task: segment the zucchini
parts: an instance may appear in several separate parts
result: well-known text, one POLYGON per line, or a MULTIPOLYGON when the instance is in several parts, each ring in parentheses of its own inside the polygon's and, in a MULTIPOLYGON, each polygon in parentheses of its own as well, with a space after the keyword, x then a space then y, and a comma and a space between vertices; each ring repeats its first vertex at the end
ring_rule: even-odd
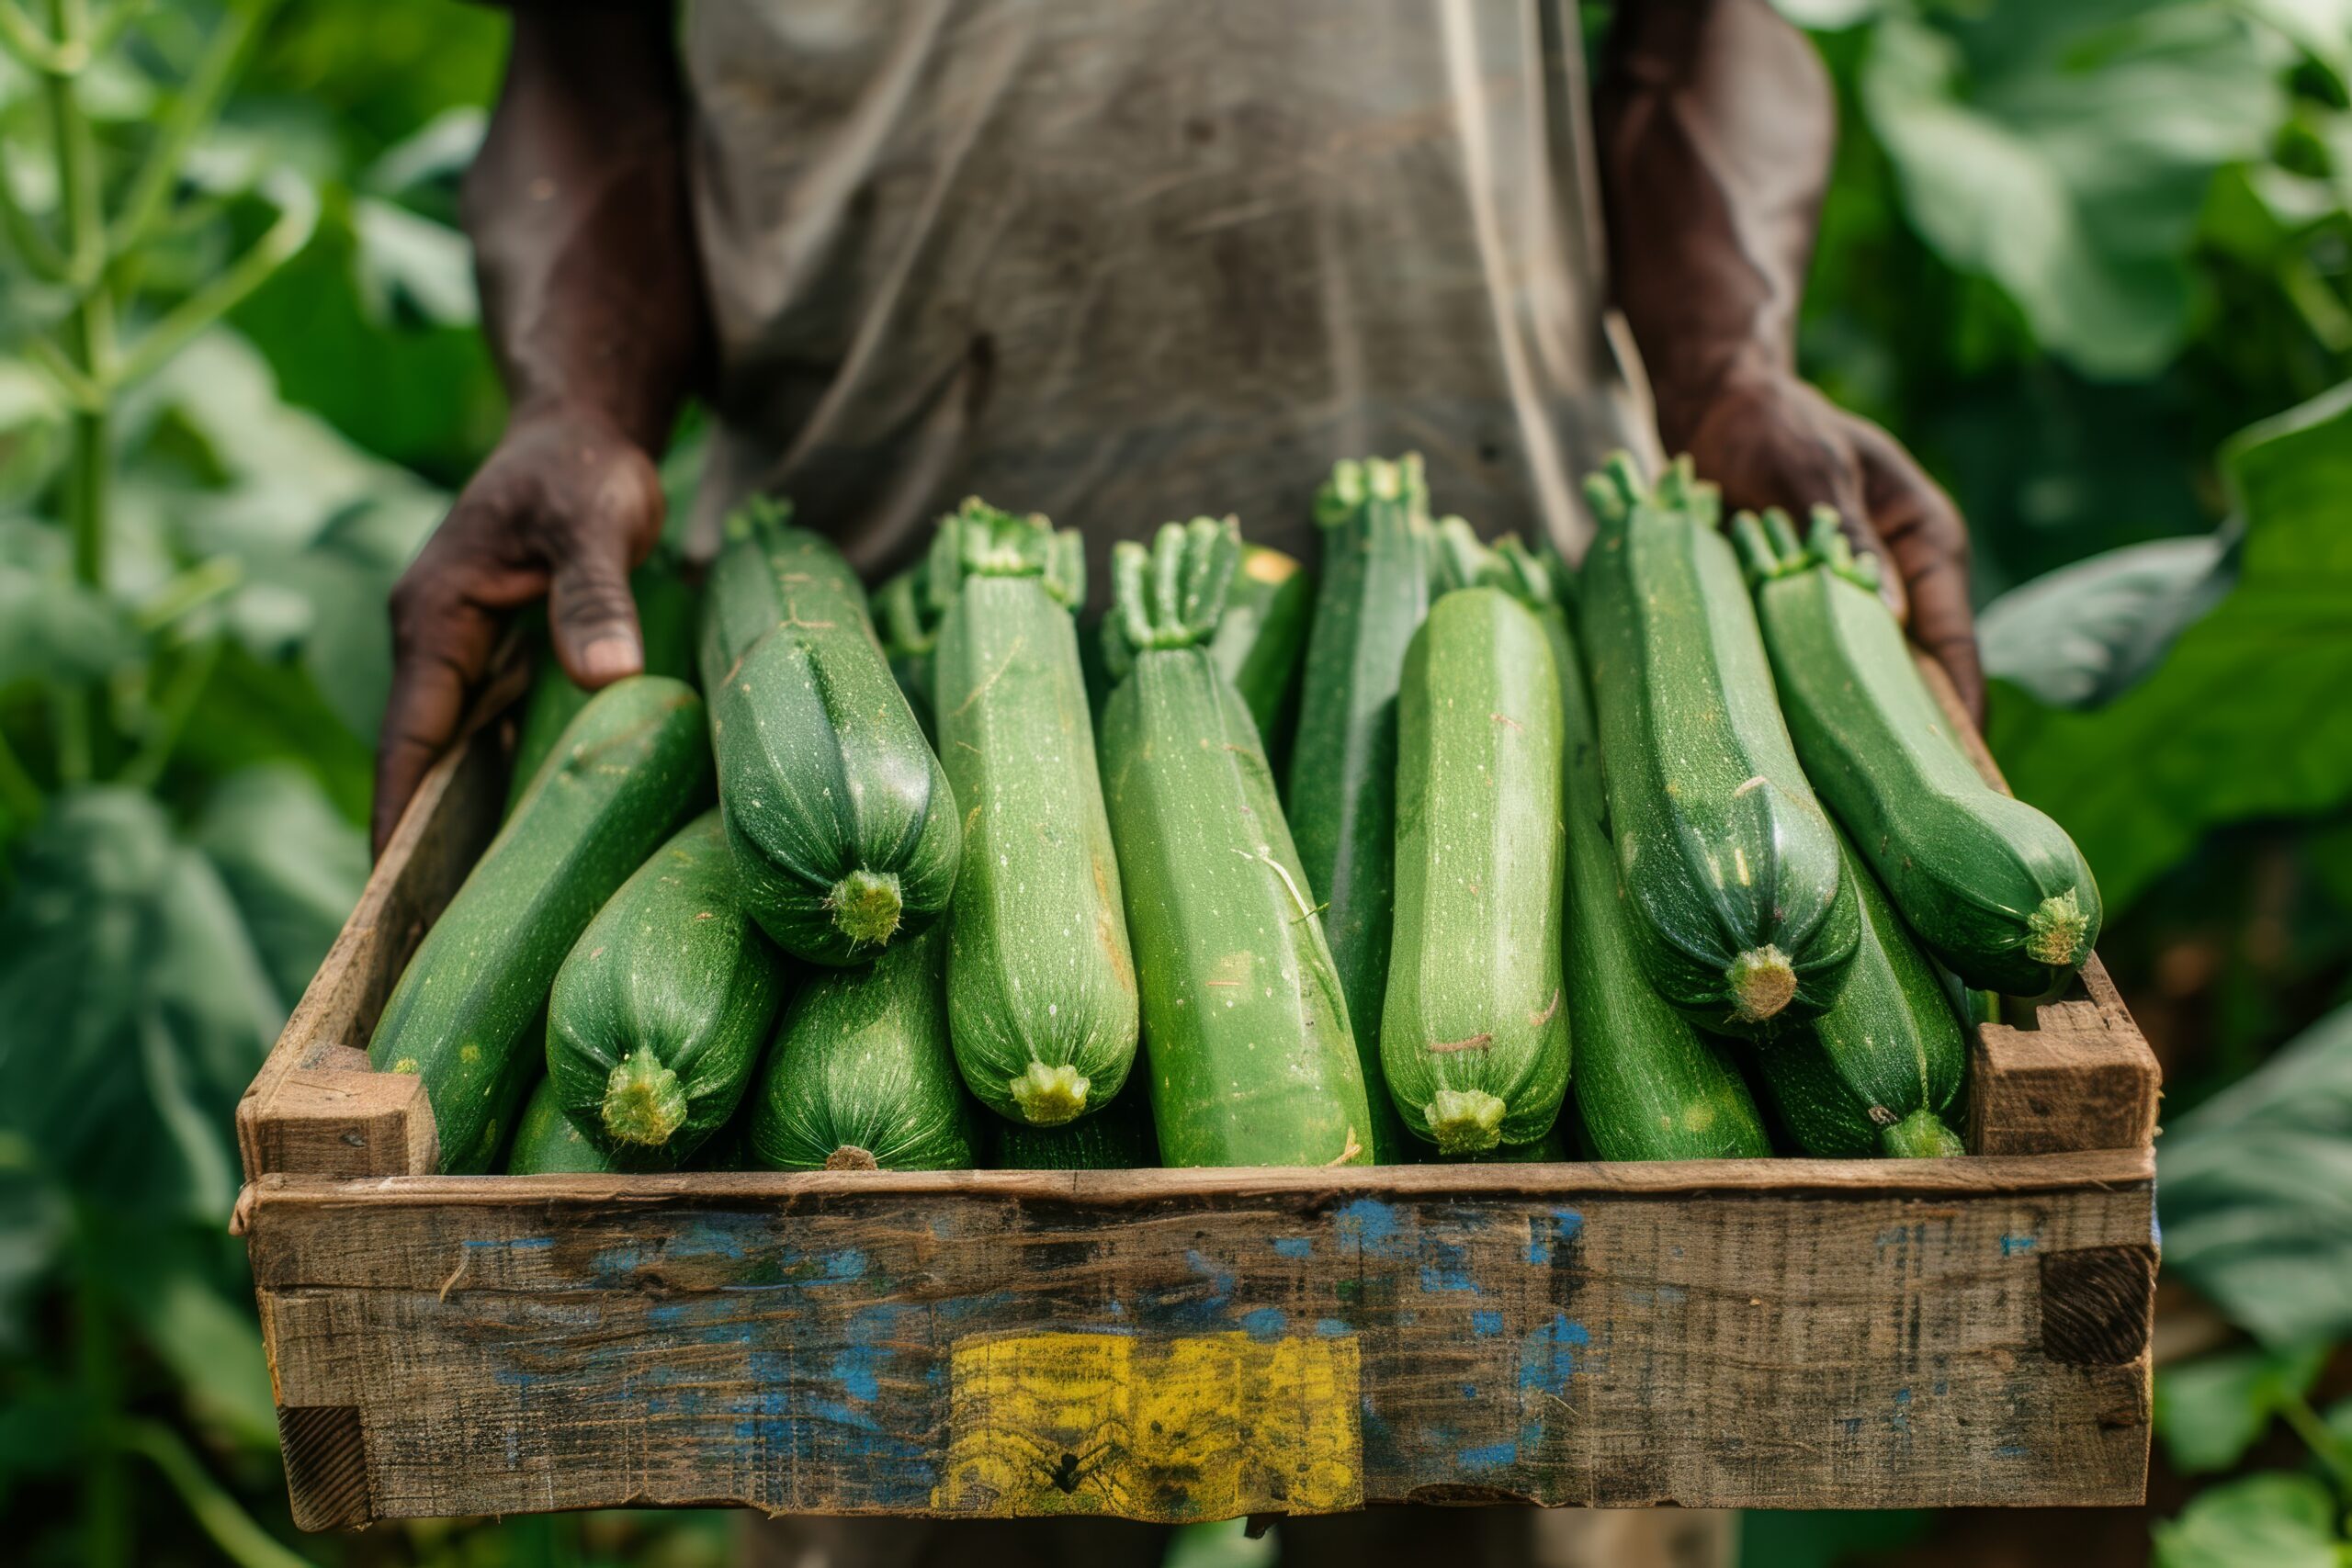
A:
POLYGON ((1148 1094, 1134 1092, 1119 1096, 1098 1113, 1062 1126, 1044 1128, 993 1118, 995 1168, 1011 1169, 1126 1169, 1157 1168, 1161 1162, 1148 1094))
POLYGON ((1163 1157, 1170 1166, 1330 1165, 1370 1162, 1371 1108, 1346 1004, 1250 713, 1206 649, 1240 550, 1237 525, 1201 519, 1162 526, 1151 549, 1124 542, 1114 551, 1111 657, 1120 680, 1105 710, 1102 750, 1105 791, 1140 985, 1152 1110, 1163 1157))
POLYGON ((915 936, 944 913, 961 847, 953 792, 876 641, 861 587, 837 549, 813 533, 789 526, 784 508, 757 502, 729 520, 735 537, 713 566, 707 596, 701 663, 710 710, 723 815, 745 906, 780 947, 808 961, 836 965, 866 961, 897 938, 915 936))
POLYGON ((1245 543, 1242 558, 1210 649, 1218 664, 1248 705, 1270 756, 1287 739, 1289 712, 1298 683, 1299 669, 1314 606, 1314 581, 1295 558, 1276 549, 1245 543))
MULTIPOLYGON (((630 575, 644 652, 643 672, 685 680, 693 677, 693 592, 678 574, 678 563, 665 551, 658 551, 630 575)), ((534 641, 541 648, 518 724, 506 810, 510 814, 566 727, 592 694, 574 683, 548 648, 543 612, 533 612, 538 624, 534 641)))
POLYGON ((1534 615, 1498 587, 1468 586, 1443 594, 1410 641, 1400 692, 1393 941, 1380 1039, 1384 1077, 1408 1128, 1450 1156, 1536 1140, 1555 1122, 1570 1072, 1570 1035, 1561 965, 1564 865, 1560 698, 1554 655, 1534 615))
POLYGON ((976 1128, 950 1051, 944 998, 944 941, 935 929, 891 946, 868 967, 819 973, 790 1005, 755 1092, 746 1143, 754 1164, 776 1169, 950 1169, 976 1166, 976 1128))
POLYGON ((557 972, 549 1004, 546 1064, 562 1108, 617 1168, 675 1168, 731 1117, 770 1032, 785 986, 784 961, 741 908, 735 895, 736 878, 719 813, 706 811, 653 852, 599 911, 557 972))
POLYGON ((928 739, 936 739, 932 685, 938 617, 930 602, 923 562, 919 561, 886 581, 874 596, 873 612, 878 637, 894 676, 928 739))
POLYGON ((1653 492, 1643 486, 1631 459, 1621 453, 1587 488, 1600 524, 1583 571, 1584 623, 1612 832, 1637 954, 1654 988, 1707 1029, 1758 1036, 1820 1014, 1835 998, 1857 951, 1860 920, 1853 891, 1845 886, 1835 835, 1797 761, 1782 720, 1753 609, 1731 546, 1718 534, 1716 491, 1693 479, 1688 458, 1677 459, 1653 492))
POLYGON ((481 1172, 494 1159, 541 1055, 537 1022, 560 964, 598 909, 681 818, 708 799, 712 769, 702 701, 684 683, 662 676, 636 676, 596 693, 571 723, 512 815, 421 944, 385 1006, 369 1047, 376 1069, 420 1074, 434 1111, 444 1173, 481 1172))
POLYGON ((1451 1155, 1438 1153, 1433 1156, 1439 1164, 1560 1163, 1573 1159, 1564 1116, 1532 1141, 1517 1144, 1501 1144, 1489 1150, 1473 1154, 1451 1155))
POLYGON ((1965 1066, 1965 1041, 1940 977, 1914 944, 1889 901, 1840 835, 1862 914, 1862 939, 1848 982, 1829 1011, 1781 1035, 1755 1055, 1755 1069, 1783 1125, 1803 1153, 1822 1156, 1941 1156, 1963 1154, 1962 1142, 1943 1119, 1956 1100, 1965 1066))
POLYGON ((1054 530, 1042 517, 1014 517, 972 499, 942 524, 928 571, 932 602, 941 609, 934 669, 942 755, 956 798, 967 809, 945 963, 956 1061, 971 1093, 998 1115, 1045 1127, 1067 1122, 1108 1101, 1125 1081, 1136 1053, 1138 1025, 1136 988, 1072 616, 1085 592, 1082 541, 1076 532, 1054 530))
POLYGON ((605 1173, 616 1168, 563 1111, 551 1080, 542 1077, 525 1103, 504 1168, 507 1174, 605 1173))
POLYGON ((1428 498, 1420 458, 1411 454, 1399 460, 1340 461, 1317 496, 1316 515, 1322 542, 1321 572, 1308 638, 1286 801, 1307 886, 1322 905, 1331 954, 1348 1001, 1375 1122, 1372 1136, 1384 1159, 1400 1148, 1403 1131, 1382 1077, 1379 1044, 1392 928, 1397 701, 1408 645, 1429 609, 1430 589, 1428 498))
POLYGON ((1741 516, 1734 529, 1756 587, 1758 613, 1798 753, 1815 784, 1921 942, 1970 987, 2037 999, 2057 990, 2086 958, 2100 926, 2102 903, 2093 874, 2072 839, 2049 816, 1986 784, 1962 749, 1919 673, 1901 628, 1876 591, 1876 558, 1856 558, 1830 512, 1815 516, 1809 548, 1801 547, 1785 515, 1741 516))

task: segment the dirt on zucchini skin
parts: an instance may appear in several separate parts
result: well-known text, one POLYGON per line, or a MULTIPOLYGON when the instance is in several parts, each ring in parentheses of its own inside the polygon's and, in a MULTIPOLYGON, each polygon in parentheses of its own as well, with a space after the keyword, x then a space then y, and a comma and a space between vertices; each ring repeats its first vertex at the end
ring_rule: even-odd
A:
POLYGON ((667 677, 646 675, 626 679, 595 694, 566 729, 550 758, 420 947, 390 995, 370 1043, 371 1062, 378 1070, 417 1072, 424 1082, 440 1140, 441 1169, 448 1174, 485 1170, 502 1148, 529 1080, 544 1060, 542 1037, 535 1031, 558 968, 595 913, 680 820, 708 802, 712 770, 702 702, 687 685, 667 677))

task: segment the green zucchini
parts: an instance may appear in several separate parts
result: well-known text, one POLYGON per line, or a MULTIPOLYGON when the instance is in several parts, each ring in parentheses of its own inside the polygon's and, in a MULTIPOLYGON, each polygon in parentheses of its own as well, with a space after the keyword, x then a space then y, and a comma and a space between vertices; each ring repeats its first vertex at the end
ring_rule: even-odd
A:
POLYGON ((1564 867, 1560 697, 1554 657, 1543 627, 1523 604, 1497 587, 1465 586, 1438 599, 1409 645, 1401 687, 1395 861, 1394 934, 1380 1040, 1385 1081, 1408 1128, 1446 1154, 1469 1154, 1537 1139, 1556 1119, 1570 1071, 1570 1035, 1561 965, 1564 867))
POLYGON ((507 1174, 605 1173, 616 1168, 563 1112, 551 1080, 542 1077, 526 1101, 505 1164, 507 1174))
POLYGON ((1012 1169, 1126 1169, 1157 1168, 1161 1164, 1148 1093, 1131 1092, 1119 1096, 1099 1112, 1074 1122, 1049 1128, 1026 1125, 991 1117, 995 1136, 995 1168, 1012 1169))
POLYGON ((1398 460, 1340 461, 1317 496, 1316 514, 1322 543, 1321 573, 1309 632, 1286 803, 1307 886, 1324 908, 1330 951, 1348 1000, 1375 1121, 1372 1136, 1384 1159, 1401 1150, 1402 1127, 1381 1076, 1379 1043, 1392 929, 1397 701, 1408 645, 1429 609, 1430 570, 1427 489, 1418 454, 1398 460))
POLYGON ((1876 558, 1856 558, 1830 512, 1815 516, 1810 548, 1801 547, 1785 515, 1743 515, 1734 526, 1755 586, 1758 613, 1797 751, 1808 773, 1920 941, 1969 986, 2033 998, 2056 991, 2080 967, 2098 934, 2103 908, 2095 878, 2073 840, 2049 816, 1986 784, 1963 750, 1920 675, 1902 630, 1876 590, 1876 558))
MULTIPOLYGON (((642 642, 644 672, 687 680, 693 677, 693 591, 678 574, 678 563, 665 551, 658 551, 630 575, 642 642)), ((543 615, 534 612, 539 622, 534 640, 541 649, 519 720, 506 808, 509 816, 564 728, 591 695, 572 682, 547 646, 543 615)))
POLYGON ((1606 771, 1609 813, 1637 952, 1653 987, 1707 1029, 1758 1036, 1820 1014, 1836 997, 1860 942, 1855 894, 1844 883, 1834 831, 1798 763, 1782 720, 1753 609, 1731 546, 1717 531, 1718 496, 1679 458, 1653 492, 1642 485, 1631 459, 1621 454, 1587 488, 1601 524, 1583 570, 1584 627, 1606 771))
POLYGON ((1451 1155, 1436 1151, 1433 1156, 1439 1164, 1505 1164, 1565 1162, 1573 1158, 1566 1128, 1566 1118, 1561 1117, 1533 1140, 1518 1144, 1501 1144, 1490 1149, 1476 1153, 1451 1155))
POLYGON ((1300 665, 1314 607, 1314 581, 1295 558, 1276 549, 1245 543, 1242 558, 1210 649, 1218 664, 1248 705, 1271 756, 1287 738, 1287 718, 1298 683, 1300 665))
POLYGON ((877 633, 894 676, 928 739, 936 739, 932 685, 938 616, 930 601, 924 562, 919 561, 887 581, 873 597, 873 612, 877 633))
POLYGON ((1891 904, 1840 834, 1862 914, 1862 937, 1849 977, 1835 1004, 1822 1016, 1786 1032, 1755 1053, 1755 1069, 1781 1122, 1803 1153, 1821 1156, 1939 1156, 1963 1154, 1962 1142, 1945 1121, 1957 1097, 1966 1064, 1964 1038, 1939 975, 1915 945, 1891 904))
POLYGON ((734 867, 718 814, 707 810, 655 851, 603 908, 568 954, 553 983, 546 1051, 548 1073, 565 1111, 617 1168, 676 1168, 732 1115, 773 1026, 785 985, 784 961, 739 905, 734 867))
POLYGON ((891 671, 869 621, 863 590, 838 551, 817 535, 789 526, 782 508, 755 502, 730 520, 736 536, 711 569, 701 656, 727 834, 740 874, 742 903, 780 947, 803 960, 836 965, 865 962, 898 938, 917 935, 945 911, 961 852, 959 821, 951 788, 891 671))
POLYGON ((1373 1158, 1371 1107, 1346 1004, 1249 710, 1206 649, 1240 550, 1233 521, 1164 525, 1151 550, 1125 542, 1114 551, 1112 656, 1120 681, 1106 708, 1101 749, 1105 791, 1140 985, 1151 1102, 1162 1156, 1170 1166, 1366 1164, 1373 1158))
POLYGON ((681 818, 708 800, 712 768, 702 702, 684 683, 662 676, 634 676, 594 695, 564 732, 549 760, 418 949, 385 1006, 369 1047, 376 1069, 420 1074, 434 1112, 444 1173, 481 1172, 494 1159, 541 1055, 541 1040, 533 1031, 561 961, 599 908, 681 818))
POLYGON ((940 614, 934 669, 942 755, 956 798, 967 812, 949 930, 947 980, 954 1051, 967 1087, 998 1115, 1046 1127, 1069 1122, 1108 1101, 1125 1083, 1136 1054, 1138 1021, 1136 981, 1072 616, 1085 588, 1081 537, 1036 517, 1018 518, 972 499, 942 524, 929 568, 930 591, 940 614))
POLYGON ((935 929, 891 946, 868 967, 819 973, 789 1007, 755 1091, 746 1144, 756 1165, 777 1169, 946 1169, 975 1168, 977 1129, 950 1051, 944 993, 944 938, 935 929))

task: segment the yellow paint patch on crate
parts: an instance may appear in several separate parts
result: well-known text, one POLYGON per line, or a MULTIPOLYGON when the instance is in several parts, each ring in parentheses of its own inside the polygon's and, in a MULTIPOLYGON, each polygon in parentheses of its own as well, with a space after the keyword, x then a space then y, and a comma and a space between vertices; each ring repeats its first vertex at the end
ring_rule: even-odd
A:
POLYGON ((1221 1520, 1253 1512, 1315 1513, 1353 1508, 1363 1501, 1358 1347, 1354 1337, 1261 1338, 1237 1332, 1157 1338, 1062 1331, 959 1341, 951 1348, 950 1442, 931 1506, 943 1513, 990 1516, 1046 1513, 1109 1514, 1155 1521, 1221 1520))

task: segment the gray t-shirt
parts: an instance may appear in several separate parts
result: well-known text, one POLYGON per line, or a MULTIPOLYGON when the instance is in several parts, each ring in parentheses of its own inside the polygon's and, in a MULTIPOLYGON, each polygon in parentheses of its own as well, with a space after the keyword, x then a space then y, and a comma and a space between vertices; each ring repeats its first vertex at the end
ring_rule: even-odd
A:
POLYGON ((1311 494, 1336 457, 1419 449, 1438 503, 1479 525, 1580 543, 1577 479, 1613 446, 1655 447, 1625 334, 1609 322, 1576 6, 1543 0, 689 0, 683 39, 696 110, 695 207, 720 350, 717 436, 695 526, 708 542, 725 508, 751 490, 779 491, 870 574, 912 558, 938 513, 969 493, 1086 531, 1098 593, 1112 542, 1195 513, 1238 513, 1247 536, 1312 558, 1311 494))

